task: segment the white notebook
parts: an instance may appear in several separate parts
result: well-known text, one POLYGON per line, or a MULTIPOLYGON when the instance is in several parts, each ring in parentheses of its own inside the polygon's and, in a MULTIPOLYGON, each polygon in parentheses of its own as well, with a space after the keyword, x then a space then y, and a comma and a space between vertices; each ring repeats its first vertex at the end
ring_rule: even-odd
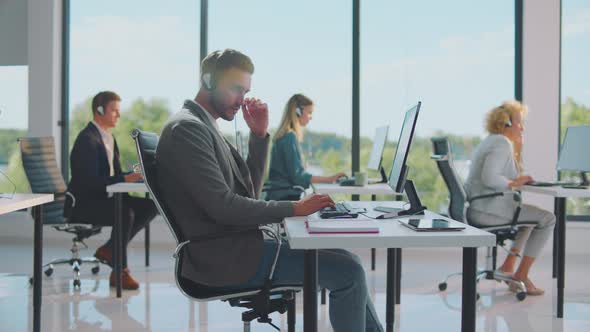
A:
POLYGON ((310 220, 306 221, 306 226, 309 234, 332 234, 355 233, 379 233, 379 226, 374 220, 357 220, 353 219, 341 220, 329 219, 331 220, 323 220, 319 221, 315 220, 310 220))

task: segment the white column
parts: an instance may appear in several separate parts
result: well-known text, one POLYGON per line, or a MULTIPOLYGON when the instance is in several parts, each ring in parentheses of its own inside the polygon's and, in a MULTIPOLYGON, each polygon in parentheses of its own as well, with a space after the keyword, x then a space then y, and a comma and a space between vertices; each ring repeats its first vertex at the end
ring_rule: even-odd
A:
POLYGON ((60 162, 60 147, 61 137, 58 122, 61 117, 61 55, 62 39, 61 35, 62 5, 62 0, 28 0, 28 38, 27 42, 28 50, 29 80, 29 104, 28 136, 53 136, 56 143, 57 162, 60 162))
MULTIPOLYGON (((558 142, 560 70, 560 27, 561 23, 560 6, 560 0, 524 0, 523 33, 523 101, 529 108, 530 112, 526 121, 524 162, 529 174, 540 180, 555 180, 558 154, 558 142)), ((553 211, 553 199, 547 197, 526 193, 525 202, 536 204, 546 209, 553 211)))

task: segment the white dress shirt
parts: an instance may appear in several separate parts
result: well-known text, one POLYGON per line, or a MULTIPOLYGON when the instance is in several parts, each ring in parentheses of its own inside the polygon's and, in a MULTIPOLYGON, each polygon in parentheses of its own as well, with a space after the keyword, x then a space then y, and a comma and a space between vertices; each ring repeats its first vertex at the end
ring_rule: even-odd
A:
POLYGON ((109 171, 110 176, 115 176, 114 165, 114 153, 115 149, 114 144, 114 139, 113 134, 109 132, 100 127, 94 120, 90 121, 94 124, 99 131, 107 154, 107 158, 109 163, 110 173, 109 171))

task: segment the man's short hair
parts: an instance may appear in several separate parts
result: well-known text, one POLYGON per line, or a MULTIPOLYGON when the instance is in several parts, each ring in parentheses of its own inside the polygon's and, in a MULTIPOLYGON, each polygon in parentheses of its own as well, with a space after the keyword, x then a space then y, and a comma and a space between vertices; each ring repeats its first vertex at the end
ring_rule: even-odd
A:
POLYGON ((98 107, 101 106, 106 109, 107 104, 112 101, 121 101, 121 99, 119 95, 114 92, 110 91, 102 91, 93 97, 92 102, 92 113, 98 113, 98 107))
POLYGON ((206 74, 210 74, 211 89, 214 89, 218 80, 225 71, 231 68, 236 68, 244 71, 253 74, 254 70, 254 66, 250 58, 246 55, 236 50, 230 49, 226 49, 222 51, 218 50, 211 53, 205 57, 201 63, 201 78, 206 74))

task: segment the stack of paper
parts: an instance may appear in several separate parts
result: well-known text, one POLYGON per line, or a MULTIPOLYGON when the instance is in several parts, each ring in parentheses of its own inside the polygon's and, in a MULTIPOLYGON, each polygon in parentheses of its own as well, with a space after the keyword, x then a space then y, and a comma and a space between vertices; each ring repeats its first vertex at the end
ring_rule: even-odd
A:
POLYGON ((306 223, 308 233, 313 234, 331 234, 354 233, 379 233, 379 226, 374 220, 360 220, 352 219, 342 220, 331 219, 329 220, 308 220, 306 223))

